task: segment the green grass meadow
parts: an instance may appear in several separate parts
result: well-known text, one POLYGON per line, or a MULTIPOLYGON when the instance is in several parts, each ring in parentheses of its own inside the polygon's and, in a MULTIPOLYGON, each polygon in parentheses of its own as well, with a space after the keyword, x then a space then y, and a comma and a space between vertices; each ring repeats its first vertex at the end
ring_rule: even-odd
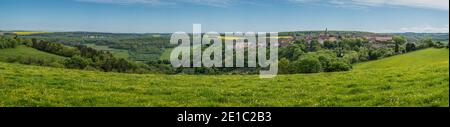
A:
POLYGON ((7 61, 9 57, 10 58, 15 58, 19 57, 24 58, 29 58, 46 59, 63 60, 66 58, 61 56, 60 56, 44 52, 38 50, 33 48, 28 47, 23 45, 19 45, 19 46, 15 48, 1 49, 0 50, 0 61, 7 61))
POLYGON ((107 51, 111 53, 113 55, 118 58, 122 58, 127 59, 129 58, 129 54, 128 50, 119 49, 109 48, 109 46, 101 46, 93 44, 86 44, 86 46, 99 50, 103 51, 107 51))
MULTIPOLYGON (((342 106, 347 107, 384 106, 399 106, 414 107, 418 106, 433 107, 449 107, 449 49, 425 49, 419 51, 355 65, 352 71, 344 72, 308 74, 280 75, 271 79, 260 79, 258 75, 171 75, 149 74, 125 74, 75 70, 15 64, 0 62, 0 106, 29 106, 33 107, 52 106, 97 106, 101 107, 108 106, 118 107, 133 106, 146 106, 150 107, 161 106, 175 107, 184 106, 195 107, 202 106, 224 107, 222 106, 241 107, 266 106, 311 107, 342 106)), ((1 49, 0 54, 0 60, 5 52, 1 49)))

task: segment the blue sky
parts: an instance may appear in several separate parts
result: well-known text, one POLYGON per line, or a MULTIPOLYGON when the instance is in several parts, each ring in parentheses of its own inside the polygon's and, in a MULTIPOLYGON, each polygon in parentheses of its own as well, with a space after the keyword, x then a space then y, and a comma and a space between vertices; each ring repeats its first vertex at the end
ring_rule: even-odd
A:
POLYGON ((0 30, 24 30, 47 31, 85 31, 106 32, 139 33, 174 32, 181 31, 192 32, 192 24, 202 24, 203 32, 211 31, 224 32, 246 32, 250 31, 259 32, 268 32, 314 30, 323 30, 327 28, 331 30, 352 30, 376 32, 449 32, 449 0, 443 0, 0 0, 0 30))

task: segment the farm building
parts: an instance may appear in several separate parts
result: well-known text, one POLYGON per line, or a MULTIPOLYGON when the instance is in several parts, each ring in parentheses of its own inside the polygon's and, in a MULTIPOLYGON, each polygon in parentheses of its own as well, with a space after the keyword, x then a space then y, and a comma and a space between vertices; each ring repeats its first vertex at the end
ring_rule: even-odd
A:
POLYGON ((375 35, 371 36, 365 36, 364 38, 372 42, 388 42, 392 40, 392 36, 386 36, 375 35))

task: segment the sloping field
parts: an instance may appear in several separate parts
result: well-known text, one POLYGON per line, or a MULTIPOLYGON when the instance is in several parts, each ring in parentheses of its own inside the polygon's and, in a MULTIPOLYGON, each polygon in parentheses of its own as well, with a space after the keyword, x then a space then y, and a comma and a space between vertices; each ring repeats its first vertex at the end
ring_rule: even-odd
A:
POLYGON ((6 61, 10 58, 17 58, 19 57, 24 59, 27 58, 45 59, 62 60, 66 58, 56 55, 52 54, 37 50, 37 49, 32 48, 22 45, 17 46, 19 47, 14 48, 0 49, 0 61, 6 61))
POLYGON ((196 75, 150 75, 107 73, 53 68, 4 63, 0 62, 0 106, 168 106, 172 107, 177 106, 444 106, 449 107, 449 65, 448 61, 449 53, 447 49, 426 49, 402 55, 356 65, 352 71, 346 72, 310 74, 280 75, 272 79, 259 79, 257 75, 222 75, 218 76, 196 75))

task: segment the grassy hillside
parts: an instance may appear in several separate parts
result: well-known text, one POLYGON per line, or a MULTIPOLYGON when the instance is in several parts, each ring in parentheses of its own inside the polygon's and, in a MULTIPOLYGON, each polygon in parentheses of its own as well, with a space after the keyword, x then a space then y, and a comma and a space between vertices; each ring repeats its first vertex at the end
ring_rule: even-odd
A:
POLYGON ((65 58, 63 57, 52 54, 37 50, 37 49, 32 48, 22 45, 17 46, 19 47, 14 48, 0 49, 0 61, 7 61, 9 57, 10 58, 15 58, 19 57, 23 58, 27 58, 31 57, 39 59, 47 59, 62 60, 65 58))
POLYGON ((170 56, 173 49, 174 48, 167 48, 167 50, 166 48, 162 54, 161 53, 160 60, 170 60, 170 56))
POLYGON ((86 44, 86 46, 96 49, 96 50, 107 51, 114 55, 115 57, 120 58, 128 59, 129 58, 129 54, 127 50, 120 49, 116 49, 110 48, 107 46, 100 46, 93 44, 86 44))
POLYGON ((353 71, 348 72, 288 75, 280 75, 272 79, 259 79, 257 75, 223 75, 219 76, 173 75, 149 75, 106 73, 31 66, 5 63, 0 62, 0 106, 449 106, 449 67, 448 58, 449 53, 447 49, 427 49, 402 55, 356 65, 353 71))
POLYGON ((424 49, 426 50, 422 50, 409 53, 405 55, 401 55, 390 58, 383 59, 375 61, 372 61, 364 63, 360 63, 355 66, 354 67, 355 70, 359 70, 374 69, 378 68, 381 69, 385 69, 403 67, 425 66, 431 64, 436 64, 440 62, 448 64, 448 50, 442 49, 441 50, 435 49, 424 49))

